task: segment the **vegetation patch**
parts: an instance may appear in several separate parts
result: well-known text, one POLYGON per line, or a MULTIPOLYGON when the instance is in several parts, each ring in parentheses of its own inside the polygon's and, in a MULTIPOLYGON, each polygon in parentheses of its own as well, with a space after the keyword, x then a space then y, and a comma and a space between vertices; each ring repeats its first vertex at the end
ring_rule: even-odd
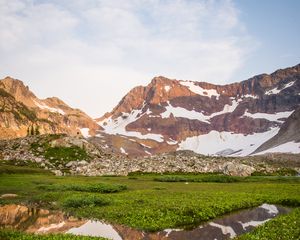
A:
POLYGON ((22 166, 17 166, 6 164, 0 164, 0 174, 51 174, 51 172, 40 168, 27 166, 26 167, 22 166))
POLYGON ((45 150, 44 154, 45 158, 50 160, 53 161, 58 160, 62 160, 63 162, 67 162, 75 160, 85 160, 89 159, 89 157, 85 150, 84 150, 77 146, 73 146, 71 147, 50 147, 46 149, 45 150))
POLYGON ((87 207, 104 206, 109 204, 109 201, 106 199, 102 198, 98 196, 72 196, 63 200, 62 205, 65 208, 76 208, 87 207))
POLYGON ((236 177, 224 175, 210 175, 206 174, 204 175, 165 175, 157 177, 154 178, 154 181, 165 182, 210 182, 225 183, 240 182, 244 180, 244 178, 240 177, 236 177))
POLYGON ((299 173, 294 169, 288 168, 282 168, 274 172, 270 173, 260 172, 256 171, 251 174, 253 176, 295 176, 299 173))
POLYGON ((49 142, 50 142, 63 136, 64 135, 59 135, 51 134, 53 135, 49 135, 45 138, 41 138, 39 142, 35 142, 31 144, 31 150, 36 156, 42 155, 51 162, 55 165, 58 165, 62 163, 66 163, 70 161, 90 160, 90 157, 85 150, 77 146, 63 147, 52 147, 49 142))
POLYGON ((116 184, 98 183, 95 183, 91 184, 74 184, 62 185, 64 184, 56 185, 42 185, 38 186, 39 189, 51 191, 72 191, 87 192, 106 193, 115 193, 123 191, 127 189, 127 185, 116 184))

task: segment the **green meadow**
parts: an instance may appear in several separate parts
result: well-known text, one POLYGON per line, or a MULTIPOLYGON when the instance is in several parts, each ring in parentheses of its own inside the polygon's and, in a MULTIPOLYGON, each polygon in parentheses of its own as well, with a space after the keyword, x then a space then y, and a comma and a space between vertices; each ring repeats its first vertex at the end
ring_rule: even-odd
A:
MULTIPOLYGON (((17 198, 0 199, 0 205, 15 203, 49 209, 59 209, 78 217, 105 220, 112 223, 122 224, 131 227, 148 231, 156 231, 169 228, 191 228, 216 217, 242 209, 258 206, 263 203, 277 204, 295 208, 290 214, 277 218, 258 228, 254 232, 240 237, 240 239, 299 239, 300 199, 300 178, 291 176, 274 176, 230 177, 218 174, 171 174, 167 175, 151 174, 133 174, 129 176, 107 176, 95 177, 71 176, 57 177, 48 172, 27 167, 22 172, 22 167, 14 167, 1 165, 0 182, 0 194, 11 193, 17 194, 17 198), (280 233, 286 229, 288 238, 277 238, 280 233), (291 224, 282 224, 291 220, 291 224), (295 227, 291 227, 294 223, 295 227)), ((35 236, 6 230, 0 232, 0 239, 18 239, 17 235, 21 239, 71 239, 67 234, 63 237, 54 235, 46 236, 35 236)), ((79 237, 75 239, 90 239, 89 238, 79 237)))

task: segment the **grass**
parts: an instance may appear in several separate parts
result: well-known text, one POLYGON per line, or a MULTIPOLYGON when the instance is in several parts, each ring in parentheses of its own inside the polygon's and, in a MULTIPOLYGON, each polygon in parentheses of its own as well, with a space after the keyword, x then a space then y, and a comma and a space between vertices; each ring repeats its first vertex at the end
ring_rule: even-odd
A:
POLYGON ((19 232, 10 230, 2 230, 4 229, 0 230, 0 239, 7 240, 21 239, 22 240, 106 240, 105 238, 97 237, 81 236, 77 236, 69 234, 55 234, 43 235, 39 235, 24 233, 19 232))
POLYGON ((2 174, 51 174, 50 171, 49 171, 39 168, 32 166, 33 167, 27 166, 15 166, 8 164, 0 164, 0 178, 2 174))
POLYGON ((155 176, 154 181, 165 182, 210 182, 225 183, 240 182, 244 180, 244 178, 217 174, 204 174, 200 175, 167 175, 156 177, 155 176))
POLYGON ((300 240, 300 208, 295 208, 290 214, 281 216, 278 217, 253 230, 252 232, 242 235, 236 238, 236 240, 300 240))
POLYGON ((258 172, 257 171, 253 173, 252 172, 252 176, 271 176, 269 175, 274 176, 294 176, 298 174, 298 173, 295 169, 287 168, 282 168, 272 173, 258 172))
MULTIPOLYGON (((153 181, 159 177, 155 174, 137 175, 129 177, 93 177, 73 176, 57 177, 52 175, 38 174, 1 174, 0 179, 0 194, 9 193, 19 194, 17 198, 11 199, 0 199, 0 204, 15 203, 38 206, 42 208, 60 209, 79 217, 98 219, 104 219, 113 223, 122 224, 136 228, 151 231, 155 231, 168 228, 178 228, 194 226, 213 218, 240 209, 257 206, 263 203, 279 204, 300 207, 300 194, 299 190, 300 184, 298 177, 268 177, 260 176, 250 177, 246 180, 228 183, 220 182, 192 181, 186 182, 153 181), (108 191, 102 189, 113 189, 108 191)), ((213 175, 191 175, 187 174, 181 175, 176 174, 177 178, 201 179, 209 177, 211 181, 224 177, 215 175, 216 179, 212 179, 213 175)), ((168 179, 170 176, 159 176, 168 179)))

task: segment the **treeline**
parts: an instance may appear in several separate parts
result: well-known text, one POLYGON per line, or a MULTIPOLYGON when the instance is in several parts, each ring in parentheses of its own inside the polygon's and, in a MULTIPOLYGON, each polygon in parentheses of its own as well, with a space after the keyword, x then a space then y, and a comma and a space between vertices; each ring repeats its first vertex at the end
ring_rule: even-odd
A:
POLYGON ((27 136, 31 136, 40 135, 40 133, 39 126, 37 125, 32 125, 28 127, 27 130, 27 136))

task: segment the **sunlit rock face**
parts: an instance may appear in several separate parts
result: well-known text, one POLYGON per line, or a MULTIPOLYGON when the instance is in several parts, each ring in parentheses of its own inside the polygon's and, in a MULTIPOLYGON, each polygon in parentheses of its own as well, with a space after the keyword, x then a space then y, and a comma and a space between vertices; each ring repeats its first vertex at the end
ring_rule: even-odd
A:
POLYGON ((281 126, 300 104, 300 64, 293 67, 277 71, 271 74, 262 74, 241 82, 221 86, 208 83, 169 79, 164 77, 155 77, 150 84, 144 87, 140 86, 133 89, 127 94, 113 110, 97 120, 98 124, 105 129, 96 136, 102 137, 103 144, 122 154, 133 155, 146 155, 179 150, 190 150, 204 154, 213 154, 237 156, 243 156, 251 154, 262 144, 277 134, 281 126), (111 142, 111 135, 117 136, 118 140, 111 142))
POLYGON ((28 136, 28 129, 30 130, 32 126, 38 129, 41 134, 62 133, 73 135, 82 135, 86 137, 94 135, 97 129, 98 130, 102 128, 90 117, 79 109, 73 109, 61 100, 55 97, 43 99, 39 99, 34 93, 30 91, 29 87, 24 85, 22 81, 14 79, 10 77, 6 77, 5 79, 0 80, 0 139, 4 139, 28 136))

